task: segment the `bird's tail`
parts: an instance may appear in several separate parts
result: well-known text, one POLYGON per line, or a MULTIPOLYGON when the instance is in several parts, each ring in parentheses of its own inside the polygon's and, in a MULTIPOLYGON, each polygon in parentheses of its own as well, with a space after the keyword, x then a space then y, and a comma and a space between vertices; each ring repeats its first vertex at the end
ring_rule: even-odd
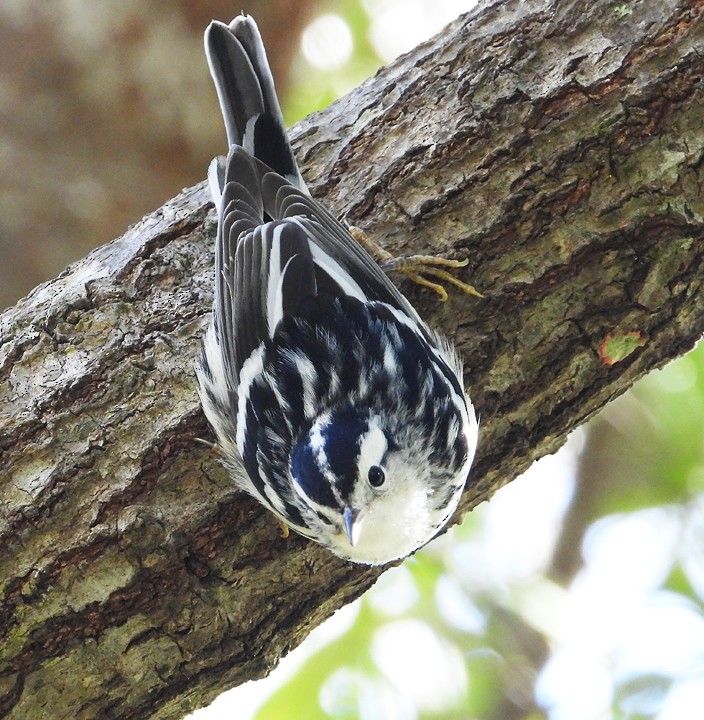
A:
MULTIPOLYGON (((218 96, 226 128, 229 147, 237 144, 304 191, 308 192, 295 160, 289 140, 264 47, 257 25, 251 17, 242 15, 235 18, 229 25, 216 21, 211 22, 205 33, 205 51, 218 96)), ((209 174, 213 190, 218 190, 217 197, 222 193, 223 164, 214 161, 209 174)))

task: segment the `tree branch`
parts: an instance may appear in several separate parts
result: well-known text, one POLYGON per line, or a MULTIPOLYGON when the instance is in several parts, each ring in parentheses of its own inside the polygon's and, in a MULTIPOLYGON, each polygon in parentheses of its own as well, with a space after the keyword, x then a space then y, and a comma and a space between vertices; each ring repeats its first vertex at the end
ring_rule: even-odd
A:
MULTIPOLYGON (((467 278, 486 295, 485 301, 454 295, 446 305, 414 287, 405 288, 428 321, 454 338, 466 361, 466 381, 482 419, 479 453, 462 506, 466 511, 564 441, 566 434, 649 370, 690 348, 704 329, 701 268, 704 257, 702 0, 597 0, 591 4, 552 0, 510 0, 486 5, 382 71, 353 93, 296 126, 293 141, 315 195, 379 239, 393 252, 432 252, 471 259, 467 278)), ((265 674, 318 623, 371 586, 380 571, 351 566, 301 537, 279 538, 276 523, 256 502, 236 491, 211 452, 197 441, 210 435, 197 401, 192 367, 211 304, 214 215, 203 184, 191 189, 0 316, 0 718, 177 718, 234 685, 265 674)))

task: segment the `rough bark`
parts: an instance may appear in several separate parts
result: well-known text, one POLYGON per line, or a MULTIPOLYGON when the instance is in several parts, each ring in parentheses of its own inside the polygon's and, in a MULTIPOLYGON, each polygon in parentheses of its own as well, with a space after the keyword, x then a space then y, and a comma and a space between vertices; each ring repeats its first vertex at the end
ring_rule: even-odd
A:
MULTIPOLYGON (((295 146, 316 195, 369 231, 393 252, 432 252, 470 257, 467 276, 486 296, 482 301, 455 295, 444 305, 415 287, 407 291, 430 322, 454 338, 466 361, 466 381, 482 419, 480 448, 462 507, 464 512, 563 442, 565 435, 643 374, 690 348, 704 329, 701 268, 704 255, 702 37, 702 0, 559 1, 511 0, 484 7, 457 22, 337 103, 294 128, 295 146)), ((0 718, 177 718, 235 684, 263 675, 316 624, 369 587, 380 571, 351 566, 299 537, 280 538, 275 522, 253 501, 235 490, 212 453, 197 440, 210 436, 197 401, 192 369, 211 301, 214 216, 203 185, 186 191, 114 242, 98 250, 0 316, 0 718)))

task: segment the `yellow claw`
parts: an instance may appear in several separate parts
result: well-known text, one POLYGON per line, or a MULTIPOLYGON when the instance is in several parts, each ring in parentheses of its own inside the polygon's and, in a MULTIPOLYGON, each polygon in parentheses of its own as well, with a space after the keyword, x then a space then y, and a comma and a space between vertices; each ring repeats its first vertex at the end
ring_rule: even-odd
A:
POLYGON ((409 270, 404 270, 399 272, 407 277, 408 279, 417 284, 430 289, 434 291, 438 294, 440 302, 446 302, 448 299, 448 294, 444 287, 440 283, 435 283, 420 275, 409 270))
POLYGON ((279 527, 279 532, 281 537, 285 539, 289 537, 290 533, 290 529, 288 525, 282 520, 277 518, 277 520, 279 527))
POLYGON ((466 294, 481 298, 484 297, 472 285, 465 283, 439 267, 457 268, 464 267, 468 264, 468 259, 456 260, 434 256, 418 255, 395 259, 382 265, 382 269, 403 274, 416 283, 434 290, 443 302, 447 300, 448 296, 444 287, 440 284, 427 279, 423 275, 437 278, 456 287, 466 294))
POLYGON ((456 287, 466 294, 481 298, 484 296, 473 286, 458 279, 441 267, 454 269, 465 267, 468 263, 468 259, 458 260, 429 255, 415 255, 396 258, 378 245, 365 234, 360 228, 349 225, 348 229, 353 238, 375 258, 385 272, 396 272, 404 275, 417 284, 435 291, 443 303, 448 300, 448 294, 442 284, 429 280, 426 276, 436 278, 456 287))

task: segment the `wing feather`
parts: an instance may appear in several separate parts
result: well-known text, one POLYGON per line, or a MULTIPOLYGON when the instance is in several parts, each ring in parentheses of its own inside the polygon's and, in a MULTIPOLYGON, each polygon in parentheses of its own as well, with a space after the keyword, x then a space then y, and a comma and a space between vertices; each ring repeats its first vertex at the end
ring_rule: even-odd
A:
POLYGON ((435 340, 411 305, 390 281, 372 257, 323 206, 237 145, 231 147, 225 166, 216 252, 216 315, 220 320, 219 337, 232 387, 236 388, 243 363, 272 334, 283 315, 295 315, 303 303, 322 292, 328 295, 350 295, 362 301, 378 301, 413 319, 434 346, 435 340))

